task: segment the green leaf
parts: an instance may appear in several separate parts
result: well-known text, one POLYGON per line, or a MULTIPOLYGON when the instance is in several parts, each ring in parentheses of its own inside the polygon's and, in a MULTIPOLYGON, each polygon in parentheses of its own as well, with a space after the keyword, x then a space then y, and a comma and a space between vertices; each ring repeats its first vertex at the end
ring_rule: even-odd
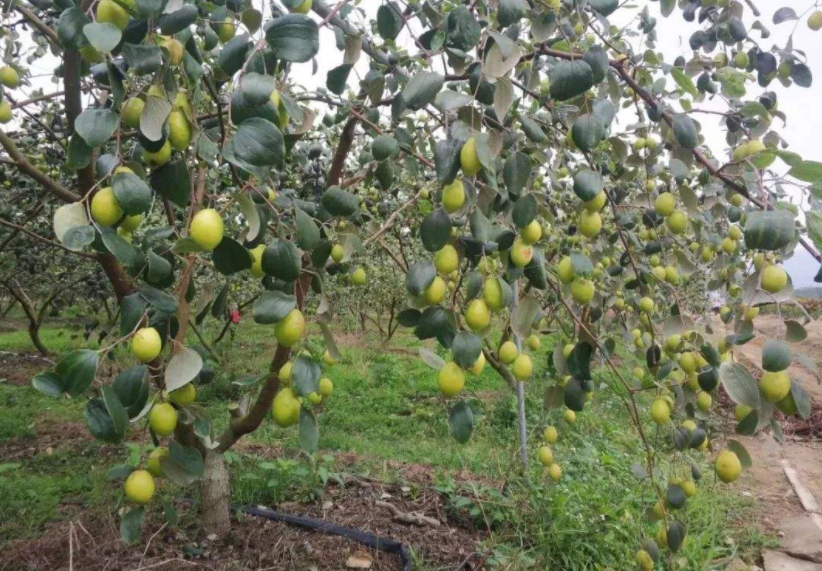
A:
POLYGON ((803 420, 807 420, 811 414, 811 401, 809 396, 800 383, 796 381, 791 381, 791 395, 796 405, 797 412, 803 420))
POLYGON ((353 68, 353 64, 342 64, 332 69, 327 73, 326 86, 329 91, 337 95, 342 95, 345 90, 350 72, 353 68))
POLYGON ((806 330, 803 325, 796 321, 792 320, 787 320, 784 322, 786 329, 785 339, 791 343, 799 343, 807 339, 808 335, 806 330))
POLYGON ((67 390, 68 386, 64 379, 59 376, 56 372, 50 371, 46 371, 35 376, 32 380, 33 387, 45 395, 56 398, 62 397, 67 390))
POLYGON ((316 452, 319 438, 316 419, 314 413, 305 407, 301 407, 299 418, 299 437, 300 447, 309 454, 316 452))
POLYGON ((589 0, 588 4, 592 10, 606 17, 613 13, 618 7, 618 0, 589 0))
POLYGON ((205 471, 204 462, 201 454, 196 448, 190 447, 184 447, 174 440, 169 443, 169 455, 161 458, 160 463, 163 470, 170 479, 179 485, 185 486, 189 485, 203 476, 205 471))
POLYGON ((145 511, 143 507, 131 508, 122 515, 120 526, 120 533, 122 541, 127 545, 132 545, 138 542, 140 538, 141 531, 145 517, 145 511))
POLYGON ((588 114, 579 117, 574 123, 571 130, 574 143, 583 151, 590 151, 594 149, 605 136, 605 126, 601 119, 597 116, 592 114, 588 114))
POLYGON ((528 7, 524 0, 499 0, 497 12, 497 16, 500 27, 506 27, 518 23, 527 13, 528 7))
POLYGON ((399 9, 395 3, 390 2, 380 6, 377 11, 377 30, 380 36, 386 40, 394 40, 399 34, 404 24, 404 20, 399 9))
POLYGON ((681 68, 673 68, 671 71, 672 77, 680 88, 694 97, 698 97, 699 92, 693 82, 692 78, 685 73, 681 68))
POLYGON ((375 160, 380 161, 391 159, 398 157, 400 153, 400 149, 399 142, 392 135, 382 135, 377 137, 372 141, 371 150, 372 155, 375 160))
POLYGON ((112 387, 108 385, 104 385, 101 389, 102 396, 105 406, 112 421, 113 428, 118 438, 118 442, 122 440, 126 433, 129 421, 129 415, 112 387))
POLYGON ((166 390, 170 392, 179 389, 194 380, 200 372, 203 366, 203 362, 202 358, 197 351, 187 347, 181 347, 173 356, 167 364, 164 376, 164 385, 166 390))
POLYGON ((731 439, 727 443, 727 448, 735 453, 738 457, 744 469, 745 468, 750 468, 752 465, 752 461, 750 456, 746 449, 739 441, 731 439))
POLYGON ((90 44, 98 51, 102 53, 109 53, 119 44, 122 38, 122 32, 118 27, 110 23, 90 23, 83 26, 83 31, 90 44))
POLYGON ((228 237, 224 237, 212 254, 212 259, 217 270, 224 275, 229 275, 249 269, 252 264, 252 257, 248 250, 236 241, 228 237))
POLYGON ((144 107, 140 117, 140 131, 149 141, 158 142, 164 139, 164 127, 168 117, 172 109, 172 104, 165 98, 151 95, 146 98, 144 107))
POLYGON ((67 354, 59 360, 56 366, 55 371, 58 376, 63 379, 66 385, 66 391, 70 396, 75 397, 80 395, 90 386, 94 379, 96 374, 99 358, 97 352, 89 350, 79 350, 67 354))
POLYGON ((328 212, 334 216, 342 216, 346 217, 355 213, 359 208, 359 200, 356 195, 346 191, 338 186, 330 186, 324 193, 322 197, 322 205, 328 212))
POLYGON ((225 44, 222 49, 217 60, 217 64, 227 76, 231 77, 240 70, 245 62, 248 53, 252 46, 248 34, 239 34, 234 37, 225 44))
POLYGON ((599 84, 605 79, 609 66, 609 58, 607 53, 603 47, 596 44, 583 55, 583 60, 591 66, 594 84, 599 84))
POLYGON ((256 323, 263 324, 273 324, 285 318, 297 306, 295 296, 276 290, 263 292, 253 305, 253 318, 256 323))
POLYGON ((566 360, 566 365, 570 374, 576 379, 582 381, 591 379, 590 367, 590 363, 593 353, 593 348, 588 342, 580 342, 576 344, 566 360))
POLYGON ((673 128, 674 134, 679 144, 683 147, 690 150, 696 148, 699 144, 699 138, 697 128, 695 123, 688 115, 677 115, 673 117, 673 128))
POLYGON ((532 165, 530 157, 524 153, 520 152, 515 152, 506 161, 503 167, 503 180, 508 191, 515 195, 519 195, 525 187, 531 175, 532 169, 532 165))
POLYGON ((588 169, 583 169, 575 174, 573 182, 573 189, 575 194, 584 202, 588 202, 597 196, 604 188, 604 184, 603 177, 598 173, 588 169))
POLYGON ((788 175, 799 180, 813 184, 822 183, 822 163, 814 161, 802 161, 801 163, 791 168, 788 175))
POLYGON ((299 14, 289 14, 277 18, 270 22, 266 31, 266 39, 278 58, 285 61, 299 63, 306 62, 312 59, 319 51, 319 31, 317 23, 309 17, 299 14))
POLYGON ((101 398, 94 398, 88 401, 84 410, 84 415, 88 429, 95 438, 104 442, 113 443, 119 443, 122 439, 118 433, 114 423, 103 399, 101 398))
POLYGON ((130 243, 116 233, 114 229, 110 227, 101 228, 101 238, 106 249, 117 258, 118 261, 127 266, 133 263, 137 256, 137 252, 130 243))
POLYGON ((537 122, 523 115, 523 116, 518 117, 524 133, 529 140, 533 142, 540 143, 547 140, 547 136, 540 126, 537 122))
POLYGON ((537 202, 534 194, 530 193, 523 196, 515 202, 512 212, 512 221, 517 228, 523 228, 531 223, 536 218, 537 212, 537 202))
POLYGON ((443 86, 444 82, 444 76, 435 72, 421 71, 411 78, 402 93, 402 98, 408 108, 414 110, 418 110, 433 102, 443 86))
POLYGON ((454 406, 449 415, 449 430, 452 437, 458 442, 463 444, 469 441, 472 434, 474 426, 474 418, 473 411, 469 404, 465 401, 461 401, 454 406))
POLYGON ((83 28, 90 23, 90 19, 85 15, 83 11, 76 7, 71 7, 61 13, 60 17, 57 23, 57 34, 61 45, 68 49, 79 49, 85 44, 86 38, 83 32, 83 28))
POLYGON ((460 152, 462 145, 458 140, 451 139, 436 141, 434 154, 435 168, 439 182, 443 184, 450 184, 456 177, 460 168, 460 152))
POLYGON ((246 170, 248 166, 254 167, 279 166, 283 164, 285 152, 285 145, 282 133, 273 123, 261 118, 250 118, 241 123, 234 135, 223 150, 226 160, 246 170))
POLYGON ((196 21, 198 14, 197 7, 193 4, 184 4, 182 7, 172 12, 164 14, 159 18, 159 24, 162 35, 173 35, 187 28, 196 21))
POLYGON ((461 331, 456 334, 451 348, 454 360, 462 369, 469 369, 475 364, 482 350, 481 340, 478 336, 468 332, 461 331))
POLYGON ((113 385, 113 389, 117 397, 125 409, 129 418, 135 418, 144 408, 148 398, 149 392, 149 387, 147 379, 148 368, 144 365, 137 365, 128 368, 119 373, 115 379, 113 385))
POLYGON ((794 9, 790 7, 782 7, 777 10, 774 14, 772 20, 774 24, 780 24, 786 21, 793 20, 797 20, 798 17, 794 9))
POLYGON ((183 207, 187 206, 191 190, 190 177, 188 167, 184 159, 178 159, 168 163, 159 169, 153 170, 150 177, 150 181, 151 187, 161 195, 179 206, 183 207))
POLYGON ((171 277, 173 270, 170 262, 161 256, 150 250, 147 255, 148 273, 145 281, 161 287, 165 285, 167 280, 171 277))
POLYGON ((471 10, 464 6, 460 5, 449 12, 446 21, 447 37, 447 41, 449 45, 466 52, 472 49, 479 41, 482 29, 471 10))
POLYGON ((290 283, 299 277, 301 269, 301 254, 295 245, 289 241, 282 239, 276 239, 266 247, 263 253, 261 265, 264 272, 277 278, 290 283))
POLYGON ((129 64, 129 70, 137 75, 147 75, 155 72, 160 69, 163 63, 161 48, 156 45, 124 43, 121 52, 123 56, 129 64))
POLYGON ((79 134, 74 133, 69 142, 67 161, 67 166, 72 169, 79 169, 84 168, 91 163, 93 148, 88 145, 79 134))
POLYGON ((140 214, 148 211, 151 205, 152 193, 148 185, 139 177, 135 174, 131 173, 119 173, 114 176, 112 186, 114 194, 120 206, 127 215, 140 214))
POLYGON ((748 406, 754 409, 759 409, 761 403, 759 389, 755 380, 750 374, 746 368, 738 364, 729 362, 724 362, 719 369, 719 376, 724 389, 731 399, 736 403, 748 406))
POLYGON ((65 234, 63 240, 64 246, 70 250, 79 251, 84 247, 93 243, 95 236, 94 227, 90 225, 84 226, 77 226, 69 229, 65 234))
POLYGON ((320 242, 321 237, 319 229, 313 218, 298 207, 295 208, 296 241, 298 246, 304 250, 309 251, 313 250, 320 242))
POLYGON ((584 409, 585 401, 585 393, 582 387, 582 382, 578 379, 572 377, 564 387, 563 397, 563 401, 566 407, 572 411, 579 412, 584 409))
POLYGON ((98 109, 90 108, 82 112, 77 118, 75 122, 75 130, 90 147, 99 147, 111 137, 116 129, 118 124, 118 115, 110 109, 98 109))
POLYGON ((794 238, 796 232, 793 213, 783 210, 774 210, 772 211, 756 211, 747 213, 744 230, 745 244, 747 248, 772 251, 780 250, 789 244, 794 238))
POLYGON ((294 388, 299 395, 304 397, 313 392, 317 392, 322 370, 318 362, 308 355, 298 355, 294 362, 292 369, 292 379, 294 388))
POLYGON ((178 307, 176 299, 167 293, 146 285, 139 286, 139 292, 143 299, 150 305, 160 311, 167 314, 172 314, 176 312, 178 307))
POLYGON ((419 296, 429 287, 436 277, 436 270, 433 264, 429 261, 421 261, 410 266, 406 275, 406 288, 412 296, 419 296))
POLYGON ((445 246, 450 238, 452 225, 448 213, 442 208, 438 208, 429 214, 424 218, 420 227, 420 238, 425 249, 430 252, 435 252, 445 246))
POLYGON ((550 84, 550 94, 552 98, 560 101, 564 101, 580 95, 590 89, 594 84, 593 70, 587 62, 581 60, 567 61, 563 60, 554 65, 549 74, 550 84))

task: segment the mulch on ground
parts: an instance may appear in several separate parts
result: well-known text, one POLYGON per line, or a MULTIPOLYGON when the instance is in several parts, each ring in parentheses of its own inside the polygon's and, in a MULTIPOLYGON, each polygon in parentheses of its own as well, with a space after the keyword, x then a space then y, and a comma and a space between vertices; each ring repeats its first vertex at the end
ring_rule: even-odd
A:
MULTIPOLYGON (((318 571, 347 569, 350 558, 371 562, 369 570, 385 571, 401 569, 399 556, 369 548, 349 539, 320 533, 248 515, 241 515, 226 538, 204 537, 186 506, 179 505, 182 518, 181 528, 172 529, 164 526, 157 506, 149 516, 139 544, 129 547, 122 544, 119 537, 119 526, 117 517, 86 513, 73 517, 71 521, 55 522, 38 538, 13 542, 0 549, 0 571, 63 570, 77 571, 104 570, 109 571, 147 569, 162 571, 185 569, 230 571, 272 569, 318 571)), ((481 564, 476 547, 486 534, 451 517, 441 496, 429 486, 384 485, 377 482, 354 480, 346 486, 329 485, 321 502, 310 504, 287 503, 276 506, 277 511, 315 518, 405 542, 415 557, 425 562, 425 568, 476 570, 481 564), (440 522, 439 526, 419 526, 398 522, 390 510, 375 505, 376 501, 388 502, 404 513, 424 515, 440 522)))

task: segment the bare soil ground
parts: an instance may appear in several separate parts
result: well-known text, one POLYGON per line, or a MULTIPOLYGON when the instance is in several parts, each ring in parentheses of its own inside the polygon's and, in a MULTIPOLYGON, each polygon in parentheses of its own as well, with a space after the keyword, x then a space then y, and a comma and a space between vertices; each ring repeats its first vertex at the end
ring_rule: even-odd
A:
MULTIPOLYGON (((342 537, 307 530, 249 515, 241 516, 228 537, 218 539, 199 536, 194 525, 172 529, 159 525, 160 517, 151 518, 143 532, 143 545, 138 549, 122 545, 116 515, 106 516, 78 513, 71 516, 71 521, 52 524, 40 538, 13 542, 0 555, 0 570, 107 571, 146 569, 165 571, 184 569, 235 571, 256 569, 333 570, 347 569, 350 557, 371 562, 369 569, 380 571, 402 569, 398 555, 383 552, 342 537)), ((279 511, 315 518, 401 541, 433 568, 454 569, 476 569, 479 563, 476 559, 477 544, 485 535, 446 512, 443 498, 429 487, 386 486, 375 483, 341 486, 329 486, 324 502, 309 504, 288 503, 276 507, 279 511), (377 500, 390 503, 402 512, 421 513, 442 523, 438 526, 418 526, 397 522, 389 510, 375 506, 377 500)), ((183 514, 189 509, 185 506, 178 506, 183 514)))

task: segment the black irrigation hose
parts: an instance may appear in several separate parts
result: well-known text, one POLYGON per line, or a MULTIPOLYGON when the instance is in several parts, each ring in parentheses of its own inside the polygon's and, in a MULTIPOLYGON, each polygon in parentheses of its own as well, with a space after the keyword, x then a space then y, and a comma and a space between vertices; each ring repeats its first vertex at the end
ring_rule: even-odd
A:
POLYGON ((342 536, 378 550, 393 554, 398 555, 402 563, 402 571, 411 571, 412 565, 407 546, 403 543, 393 539, 381 537, 360 530, 339 526, 326 521, 306 517, 287 514, 265 508, 249 507, 239 507, 245 513, 275 521, 280 521, 287 524, 323 533, 342 536))

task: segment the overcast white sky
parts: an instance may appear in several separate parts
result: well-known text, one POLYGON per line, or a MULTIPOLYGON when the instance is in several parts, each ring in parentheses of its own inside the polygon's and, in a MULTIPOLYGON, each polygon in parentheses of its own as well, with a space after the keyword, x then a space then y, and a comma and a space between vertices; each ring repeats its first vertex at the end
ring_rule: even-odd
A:
MULTIPOLYGON (((786 89, 776 80, 767 88, 778 93, 779 109, 786 113, 789 122, 783 127, 777 119, 772 125, 790 145, 790 149, 809 160, 822 161, 822 149, 819 143, 822 132, 822 43, 822 32, 809 31, 803 18, 795 28, 792 45, 808 54, 810 58, 807 64, 811 68, 815 81, 811 89, 793 87, 786 89)), ((657 42, 655 49, 665 54, 666 62, 671 63, 678 54, 690 58, 692 53, 687 40, 699 25, 683 21, 679 9, 666 19, 659 12, 660 3, 647 0, 637 0, 631 4, 636 7, 622 9, 612 16, 613 24, 622 26, 630 22, 643 6, 649 6, 650 13, 657 19, 657 42)), ((308 63, 295 66, 292 77, 308 91, 325 85, 327 71, 343 63, 343 54, 336 50, 334 34, 328 26, 321 30, 317 72, 312 74, 313 65, 308 63)), ((778 25, 772 24, 773 12, 783 5, 793 7, 797 13, 802 14, 813 4, 813 0, 752 0, 762 12, 760 19, 772 34, 764 41, 757 30, 751 30, 751 35, 764 50, 774 45, 785 47, 796 22, 788 22, 778 25)), ((811 285, 819 265, 800 247, 794 258, 785 264, 797 288, 811 285)), ((724 135, 717 116, 698 115, 708 145, 717 154, 726 150, 724 135)), ((57 60, 45 58, 32 67, 32 73, 38 77, 31 83, 47 92, 60 87, 52 84, 52 73, 57 60)), ((358 77, 368 71, 367 58, 363 56, 349 78, 349 85, 355 86, 358 77)), ((412 53, 416 51, 408 31, 404 29, 397 42, 406 45, 412 53)), ((380 4, 377 0, 367 0, 362 6, 370 16, 374 16, 380 4)), ((366 25, 364 20, 355 14, 349 17, 349 23, 361 28, 366 25)), ((722 109, 725 103, 702 102, 698 107, 722 109)), ((746 5, 746 24, 749 28, 755 19, 746 5)), ((757 94, 765 90, 754 84, 748 86, 749 94, 757 94)), ((786 171, 784 165, 778 160, 772 167, 786 171)), ((624 117, 625 122, 633 121, 633 117, 624 117)))

